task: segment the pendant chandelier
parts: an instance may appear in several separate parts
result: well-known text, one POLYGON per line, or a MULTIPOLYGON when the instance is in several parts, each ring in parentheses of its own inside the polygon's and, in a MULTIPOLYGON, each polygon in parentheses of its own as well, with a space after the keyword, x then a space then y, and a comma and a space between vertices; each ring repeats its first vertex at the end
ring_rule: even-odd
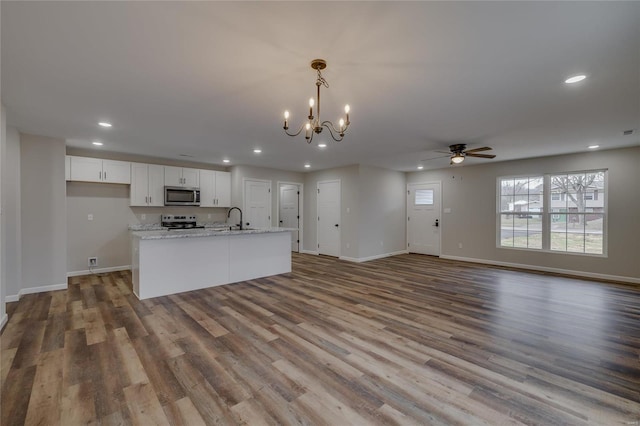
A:
POLYGON ((309 144, 311 143, 314 133, 320 134, 324 128, 327 128, 333 139, 338 142, 342 140, 347 129, 350 123, 349 118, 349 113, 350 109, 349 105, 345 105, 345 118, 341 118, 337 127, 330 121, 321 121, 320 116, 320 87, 323 86, 329 88, 328 82, 322 77, 321 70, 325 69, 327 65, 325 60, 321 59, 314 59, 311 63, 311 68, 317 71, 317 78, 316 82, 317 90, 317 94, 316 99, 310 98, 309 103, 309 110, 308 121, 302 125, 296 133, 289 133, 288 128, 289 111, 285 111, 284 116, 284 129, 286 134, 293 137, 298 135, 305 129, 305 138, 309 144), (316 107, 316 112, 315 117, 313 110, 314 104, 316 107))

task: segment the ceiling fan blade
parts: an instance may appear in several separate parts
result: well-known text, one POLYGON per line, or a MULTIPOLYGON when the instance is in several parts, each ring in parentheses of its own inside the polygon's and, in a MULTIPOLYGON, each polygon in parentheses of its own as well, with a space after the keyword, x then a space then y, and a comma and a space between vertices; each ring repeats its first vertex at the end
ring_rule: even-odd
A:
POLYGON ((486 154, 477 154, 468 152, 467 151, 466 156, 471 157, 485 158, 492 159, 496 157, 496 155, 486 154))
POLYGON ((491 150, 493 149, 490 147, 479 147, 481 148, 476 148, 468 150, 466 150, 466 153, 470 153, 482 151, 491 150))

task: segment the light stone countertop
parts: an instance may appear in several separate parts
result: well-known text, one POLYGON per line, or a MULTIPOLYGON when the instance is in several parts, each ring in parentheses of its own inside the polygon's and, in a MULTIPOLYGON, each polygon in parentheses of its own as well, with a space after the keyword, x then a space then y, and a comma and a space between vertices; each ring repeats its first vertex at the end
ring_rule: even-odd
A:
POLYGON ((235 230, 221 230, 210 228, 205 228, 181 230, 172 230, 170 231, 162 229, 152 230, 143 230, 133 231, 131 235, 142 240, 172 239, 179 238, 208 237, 235 235, 246 235, 253 234, 274 233, 294 231, 296 229, 290 228, 285 228, 273 227, 271 228, 235 230))

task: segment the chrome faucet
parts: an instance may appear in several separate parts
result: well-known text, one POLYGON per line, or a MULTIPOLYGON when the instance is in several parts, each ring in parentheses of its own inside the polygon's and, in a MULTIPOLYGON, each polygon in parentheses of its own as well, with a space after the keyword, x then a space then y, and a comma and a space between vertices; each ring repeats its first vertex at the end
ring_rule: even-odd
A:
POLYGON ((233 207, 229 209, 228 214, 228 218, 230 218, 231 211, 232 211, 235 209, 239 210, 240 216, 239 230, 243 229, 243 216, 242 210, 238 207, 233 207))

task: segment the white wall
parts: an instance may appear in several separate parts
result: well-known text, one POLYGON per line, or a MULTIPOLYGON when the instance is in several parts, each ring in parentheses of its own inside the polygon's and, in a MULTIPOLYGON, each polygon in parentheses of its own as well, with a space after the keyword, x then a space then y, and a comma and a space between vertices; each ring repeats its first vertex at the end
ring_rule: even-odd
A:
POLYGON ((359 247, 358 258, 364 259, 390 253, 396 253, 406 250, 406 173, 375 167, 359 166, 359 204, 358 208, 359 216, 359 247))
POLYGON ((442 214, 442 255, 456 257, 581 272, 595 275, 599 274, 640 279, 640 221, 637 216, 640 211, 640 147, 601 151, 532 159, 482 164, 473 166, 455 167, 432 171, 409 173, 406 180, 410 183, 433 181, 442 181, 442 207, 451 209, 451 213, 442 214), (591 169, 608 169, 608 257, 601 257, 496 248, 496 181, 497 177, 585 170, 591 169), (463 249, 458 249, 458 243, 462 243, 463 249))
POLYGON ((22 276, 21 249, 21 217, 20 166, 20 136, 16 128, 6 127, 6 148, 3 152, 2 173, 2 201, 3 223, 2 234, 3 238, 2 267, 6 291, 5 295, 17 296, 21 288, 22 276))
POLYGON ((21 163, 21 222, 22 244, 22 293, 57 288, 66 288, 67 279, 66 272, 66 250, 67 238, 65 168, 65 141, 47 137, 22 134, 21 139, 21 149, 20 153, 21 163))
MULTIPOLYGON (((3 231, 5 227, 5 217, 4 212, 0 211, 0 258, 3 260, 0 263, 0 329, 7 323, 6 306, 6 284, 7 286, 5 267, 5 235, 3 231)), ((0 105, 0 177, 4 170, 3 163, 5 162, 6 154, 6 114, 4 105, 0 105)), ((0 205, 4 206, 4 193, 0 184, 0 205)))

